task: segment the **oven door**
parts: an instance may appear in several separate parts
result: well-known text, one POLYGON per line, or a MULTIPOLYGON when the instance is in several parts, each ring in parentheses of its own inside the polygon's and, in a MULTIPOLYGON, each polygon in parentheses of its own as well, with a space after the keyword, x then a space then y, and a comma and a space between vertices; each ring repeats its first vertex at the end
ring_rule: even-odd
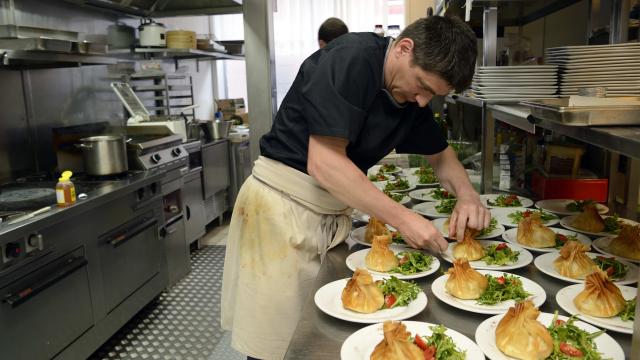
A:
POLYGON ((162 245, 158 237, 158 223, 152 212, 137 218, 99 237, 100 268, 102 276, 105 305, 108 313, 150 279, 159 273, 162 253, 162 245))
POLYGON ((55 260, 8 285, 0 290, 1 301, 0 306, 0 359, 50 359, 72 342, 93 325, 92 309, 86 259, 85 259, 80 248, 73 252, 55 260))

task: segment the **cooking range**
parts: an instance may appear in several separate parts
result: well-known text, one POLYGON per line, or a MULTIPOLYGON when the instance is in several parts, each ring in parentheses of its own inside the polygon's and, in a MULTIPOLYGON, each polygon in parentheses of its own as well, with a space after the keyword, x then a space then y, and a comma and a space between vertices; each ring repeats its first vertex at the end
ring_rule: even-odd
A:
POLYGON ((125 322, 169 285, 177 281, 189 271, 189 253, 186 245, 181 191, 183 174, 188 168, 188 155, 182 146, 180 137, 147 128, 143 135, 135 130, 126 134, 129 171, 114 176, 97 177, 80 174, 72 178, 79 198, 76 205, 62 209, 55 207, 55 181, 40 177, 29 177, 0 187, 0 289, 0 345, 3 349, 2 358, 21 359, 50 358, 86 358, 125 322), (47 207, 44 211, 30 218, 24 216, 47 207))

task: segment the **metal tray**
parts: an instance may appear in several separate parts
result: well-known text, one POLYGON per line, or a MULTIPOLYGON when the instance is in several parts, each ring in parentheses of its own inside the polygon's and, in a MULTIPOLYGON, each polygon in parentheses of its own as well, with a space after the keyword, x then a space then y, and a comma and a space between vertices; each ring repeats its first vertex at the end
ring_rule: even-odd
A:
POLYGON ((71 53, 73 42, 65 40, 52 39, 46 38, 25 38, 23 39, 0 39, 0 49, 32 51, 46 51, 66 53, 71 53))
POLYGON ((532 118, 534 118, 557 122, 565 125, 576 126, 589 126, 593 125, 598 126, 629 125, 640 125, 640 105, 620 105, 598 106, 568 106, 569 100, 568 96, 557 99, 549 99, 530 101, 523 101, 519 104, 526 106, 530 109, 532 118))
POLYGON ((79 32, 71 31, 34 27, 24 26, 20 26, 13 24, 7 24, 5 25, 0 25, 0 38, 37 38, 41 37, 60 40, 74 41, 78 41, 79 32))

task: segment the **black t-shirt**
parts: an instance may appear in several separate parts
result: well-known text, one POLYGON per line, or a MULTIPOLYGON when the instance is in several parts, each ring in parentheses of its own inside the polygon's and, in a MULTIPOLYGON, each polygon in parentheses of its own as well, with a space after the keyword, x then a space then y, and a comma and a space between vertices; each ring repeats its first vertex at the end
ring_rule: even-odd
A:
POLYGON ((383 66, 390 38, 383 38, 371 33, 349 33, 338 38, 324 48, 317 51, 304 61, 276 116, 271 130, 261 138, 260 145, 262 155, 277 160, 307 174, 307 162, 309 135, 315 135, 336 137, 348 139, 347 155, 364 173, 395 148, 398 153, 433 154, 440 152, 447 147, 447 143, 435 121, 430 107, 421 108, 415 103, 398 104, 384 88, 383 79, 383 66))

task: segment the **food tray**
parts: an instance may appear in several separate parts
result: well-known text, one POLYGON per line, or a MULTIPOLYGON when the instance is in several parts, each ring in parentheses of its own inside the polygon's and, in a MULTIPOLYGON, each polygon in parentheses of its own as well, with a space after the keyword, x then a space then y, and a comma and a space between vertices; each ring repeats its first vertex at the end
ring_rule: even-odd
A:
MULTIPOLYGON (((534 122, 536 118, 560 123, 565 125, 576 126, 582 126, 599 125, 603 126, 622 125, 640 125, 640 105, 614 105, 582 106, 568 106, 569 102, 569 96, 556 99, 547 99, 531 101, 523 101, 519 103, 529 108, 534 122)), ((630 97, 629 99, 637 101, 637 97, 630 97)))

